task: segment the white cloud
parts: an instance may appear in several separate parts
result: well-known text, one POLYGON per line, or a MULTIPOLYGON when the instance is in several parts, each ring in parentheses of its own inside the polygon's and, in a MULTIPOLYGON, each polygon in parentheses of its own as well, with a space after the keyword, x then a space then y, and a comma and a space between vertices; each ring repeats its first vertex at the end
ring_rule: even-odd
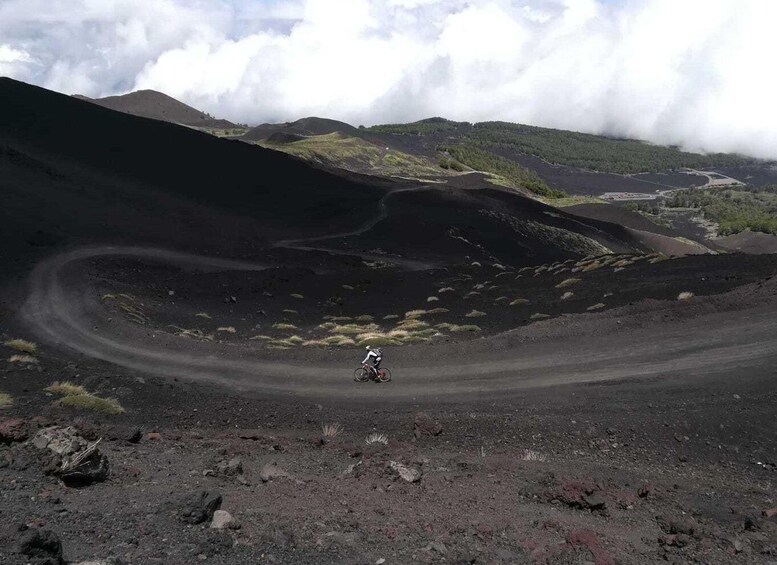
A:
POLYGON ((739 151, 777 159, 777 114, 772 108, 777 79, 772 70, 771 24, 777 20, 777 4, 771 0, 381 0, 6 0, 0 3, 0 73, 65 92, 101 96, 142 88, 158 89, 219 116, 250 123, 322 115, 357 123, 412 120, 435 115, 470 121, 497 119, 633 137, 715 151, 739 151))

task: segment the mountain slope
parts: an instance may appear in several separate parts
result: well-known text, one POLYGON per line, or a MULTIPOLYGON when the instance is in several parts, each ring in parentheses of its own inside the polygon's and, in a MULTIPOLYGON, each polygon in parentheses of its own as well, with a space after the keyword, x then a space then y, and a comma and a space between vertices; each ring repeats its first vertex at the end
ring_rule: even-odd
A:
POLYGON ((258 142, 261 146, 285 152, 319 164, 346 169, 357 173, 407 179, 428 179, 435 180, 449 176, 451 172, 443 168, 433 160, 422 156, 411 155, 369 142, 359 137, 348 136, 338 132, 312 136, 302 136, 285 132, 275 132, 267 140, 258 142))
MULTIPOLYGON (((575 217, 515 193, 496 189, 477 174, 451 178, 448 184, 428 186, 329 171, 284 154, 238 141, 224 140, 183 127, 120 113, 8 79, 0 79, 0 183, 5 205, 0 214, 0 234, 10 243, 3 251, 15 258, 26 258, 32 248, 67 243, 140 243, 238 255, 275 254, 309 257, 310 248, 338 248, 361 257, 376 251, 411 260, 420 256, 432 266, 462 261, 464 257, 517 264, 534 263, 549 258, 571 258, 597 252, 645 250, 644 246, 619 226, 575 217), (327 236, 326 240, 314 244, 309 238, 327 236), (279 245, 288 240, 300 242, 296 245, 279 245)), ((332 260, 321 258, 321 266, 332 260)))
MULTIPOLYGON (((81 241, 154 240, 223 248, 225 240, 241 239, 240 246, 252 248, 279 232, 285 236, 324 233, 330 229, 329 223, 341 223, 382 196, 386 188, 361 179, 344 177, 310 166, 293 157, 236 141, 229 141, 172 124, 132 116, 5 78, 0 79, 0 185, 5 205, 1 213, 3 233, 14 239, 81 241), (37 237, 37 229, 51 235, 37 237), (214 233, 205 233, 206 227, 212 227, 214 233)), ((9 244, 4 251, 13 252, 15 247, 9 244)))
POLYGON ((242 139, 249 141, 261 141, 266 140, 274 134, 279 133, 301 136, 313 136, 329 134, 337 132, 352 136, 359 136, 359 129, 344 122, 324 118, 312 117, 308 117, 290 123, 272 124, 263 124, 252 128, 242 136, 242 139))
POLYGON ((238 128, 237 125, 227 120, 213 118, 206 113, 183 103, 163 93, 151 90, 142 90, 123 95, 94 99, 82 96, 75 97, 113 110, 147 118, 170 122, 194 127, 218 129, 229 129, 238 128))

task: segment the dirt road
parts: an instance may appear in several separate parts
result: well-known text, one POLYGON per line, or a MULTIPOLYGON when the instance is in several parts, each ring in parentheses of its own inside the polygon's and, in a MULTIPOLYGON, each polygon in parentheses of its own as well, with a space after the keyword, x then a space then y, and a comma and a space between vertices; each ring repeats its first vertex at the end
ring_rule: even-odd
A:
POLYGON ((153 262, 160 261, 194 270, 261 270, 266 266, 153 249, 96 247, 59 254, 38 265, 30 277, 28 297, 21 316, 39 339, 118 365, 156 375, 216 383, 264 395, 406 402, 457 400, 470 396, 506 398, 528 388, 565 384, 663 376, 679 379, 693 379, 772 363, 777 357, 777 309, 773 303, 738 311, 724 308, 673 322, 639 326, 639 316, 617 310, 537 323, 519 330, 466 343, 393 349, 386 363, 393 370, 394 382, 389 385, 357 385, 350 379, 360 351, 324 351, 284 352, 284 356, 270 359, 247 343, 240 345, 195 342, 119 320, 108 321, 96 291, 84 280, 84 261, 111 256, 131 257, 153 262))

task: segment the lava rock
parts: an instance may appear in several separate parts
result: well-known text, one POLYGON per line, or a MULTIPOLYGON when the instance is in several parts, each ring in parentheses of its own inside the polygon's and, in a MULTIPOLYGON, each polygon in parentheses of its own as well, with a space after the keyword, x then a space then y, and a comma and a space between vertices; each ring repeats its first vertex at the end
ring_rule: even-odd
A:
POLYGON ((212 520, 215 511, 220 508, 222 501, 222 496, 218 493, 206 491, 196 491, 183 497, 179 505, 179 516, 182 521, 191 524, 198 524, 212 520))
POLYGON ((222 461, 218 463, 217 467, 218 473, 223 475, 230 476, 236 476, 242 474, 243 468, 242 461, 238 458, 234 458, 228 461, 222 461))
POLYGON ((27 425, 25 421, 21 419, 5 418, 0 418, 0 444, 7 444, 25 441, 28 437, 27 425))
POLYGON ((129 443, 139 443, 143 436, 143 432, 139 427, 125 426, 112 426, 105 432, 108 439, 116 441, 125 441, 129 443))
POLYGON ((390 461, 389 466, 390 470, 400 478, 410 483, 419 482, 422 477, 422 472, 419 468, 407 466, 395 461, 390 461))
POLYGON ((443 430, 442 425, 423 412, 416 414, 414 422, 414 434, 417 439, 423 436, 438 436, 443 430))
POLYGON ((61 542, 57 534, 49 530, 32 528, 24 531, 18 546, 17 551, 28 558, 29 562, 35 565, 61 565, 63 562, 61 542))
POLYGON ((222 510, 216 510, 213 515, 212 522, 211 520, 210 528, 215 529, 230 529, 237 530, 241 527, 238 521, 234 519, 230 513, 222 510))
POLYGON ((260 477, 261 481, 265 483, 277 478, 284 478, 290 476, 279 467, 274 462, 268 464, 263 467, 260 473, 260 477))
POLYGON ((692 519, 682 516, 658 516, 656 519, 659 525, 663 531, 669 534, 692 536, 696 536, 700 533, 697 525, 692 519))
POLYGON ((49 473, 60 477, 66 485, 75 487, 86 486, 93 483, 104 481, 109 473, 110 467, 107 457, 96 448, 99 441, 91 444, 76 432, 74 427, 66 427, 53 426, 39 431, 32 440, 33 445, 40 450, 45 450, 52 454, 44 463, 44 469, 49 473))

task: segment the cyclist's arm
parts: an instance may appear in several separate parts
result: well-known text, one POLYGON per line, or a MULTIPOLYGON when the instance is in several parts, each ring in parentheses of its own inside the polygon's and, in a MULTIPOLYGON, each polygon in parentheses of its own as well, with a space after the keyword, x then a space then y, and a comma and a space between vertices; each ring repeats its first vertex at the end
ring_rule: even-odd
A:
POLYGON ((362 364, 366 364, 368 361, 371 355, 371 353, 368 353, 364 360, 363 359, 362 364))

